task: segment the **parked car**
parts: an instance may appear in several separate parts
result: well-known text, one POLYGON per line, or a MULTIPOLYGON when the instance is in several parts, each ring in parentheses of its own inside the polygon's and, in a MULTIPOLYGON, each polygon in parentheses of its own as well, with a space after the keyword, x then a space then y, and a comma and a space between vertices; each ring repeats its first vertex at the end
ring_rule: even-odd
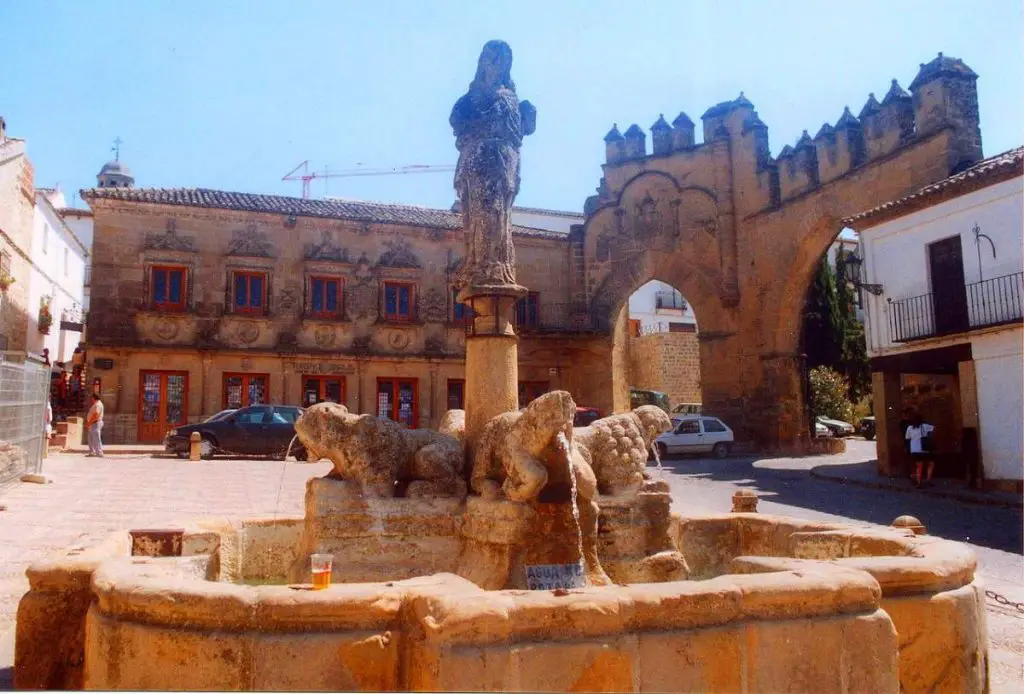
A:
POLYGON ((671 415, 675 418, 687 415, 700 415, 702 411, 702 405, 699 403, 681 403, 672 407, 671 415))
POLYGON ((832 437, 832 433, 830 429, 822 423, 814 421, 815 438, 828 438, 832 437))
POLYGON ((734 440, 734 432, 718 418, 707 416, 690 415, 681 418, 672 430, 663 434, 656 439, 656 445, 659 455, 663 457, 672 454, 712 452, 713 457, 721 459, 729 456, 734 440))
MULTIPOLYGON (((169 432, 165 438, 165 451, 186 457, 189 452, 190 436, 194 431, 201 434, 200 454, 203 459, 210 459, 216 454, 267 455, 283 458, 295 435, 294 424, 303 411, 299 406, 257 405, 231 411, 226 409, 201 423, 177 427, 169 432)), ((304 452, 296 442, 291 451, 300 460, 304 458, 304 452)))
POLYGON ((599 410, 595 408, 585 407, 577 407, 574 419, 574 427, 584 427, 589 425, 595 421, 601 418, 601 414, 599 410))
POLYGON ((873 440, 876 435, 876 420, 874 416, 868 416, 861 419, 859 430, 861 435, 867 440, 873 440))
POLYGON ((671 414, 670 409, 670 400, 666 394, 658 391, 630 388, 630 408, 635 409, 638 407, 646 405, 654 405, 659 407, 664 410, 667 414, 671 414))
POLYGON ((815 421, 825 426, 831 431, 833 436, 841 437, 846 436, 853 435, 855 430, 852 424, 839 420, 832 419, 822 416, 818 416, 815 421))

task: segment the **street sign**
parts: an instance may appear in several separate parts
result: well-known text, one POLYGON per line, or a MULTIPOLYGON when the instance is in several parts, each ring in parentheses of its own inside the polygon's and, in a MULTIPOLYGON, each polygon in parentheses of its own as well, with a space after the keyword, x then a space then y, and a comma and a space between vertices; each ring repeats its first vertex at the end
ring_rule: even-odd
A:
POLYGON ((586 585, 582 564, 571 564, 526 565, 527 588, 531 590, 547 590, 581 588, 586 585))

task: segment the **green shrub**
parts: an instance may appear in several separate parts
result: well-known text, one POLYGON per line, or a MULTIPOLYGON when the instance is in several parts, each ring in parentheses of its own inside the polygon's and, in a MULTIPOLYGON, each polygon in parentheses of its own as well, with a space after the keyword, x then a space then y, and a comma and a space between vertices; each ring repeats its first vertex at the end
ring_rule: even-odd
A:
POLYGON ((811 395, 811 408, 813 417, 823 416, 848 422, 853 418, 853 407, 847 398, 849 384, 843 375, 829 367, 817 367, 810 370, 809 375, 811 395))

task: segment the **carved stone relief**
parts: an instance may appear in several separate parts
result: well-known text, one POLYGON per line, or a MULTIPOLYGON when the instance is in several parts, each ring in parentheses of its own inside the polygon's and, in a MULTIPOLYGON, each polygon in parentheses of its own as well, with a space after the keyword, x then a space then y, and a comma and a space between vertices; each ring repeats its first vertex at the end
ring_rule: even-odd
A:
POLYGON ((238 324, 235 330, 235 337, 243 343, 250 344, 254 342, 258 339, 260 331, 259 325, 254 322, 245 321, 238 324))
POLYGON ((164 250, 188 252, 197 252, 194 241, 194 237, 178 235, 175 218, 168 218, 165 232, 147 232, 143 245, 143 250, 164 250))
POLYGON ((422 264, 418 257, 414 254, 407 240, 400 237, 394 240, 388 240, 384 242, 385 250, 381 255, 377 265, 382 267, 399 268, 421 268, 422 264))
POLYGON ((387 332, 387 343, 390 348, 400 351, 404 350, 410 345, 410 338, 408 332, 403 330, 392 330, 387 332))
POLYGON ((336 332, 334 327, 329 325, 318 325, 314 331, 314 341, 317 346, 323 349, 326 349, 334 346, 336 342, 336 332))
POLYGON ((168 341, 173 340, 178 334, 180 330, 179 322, 173 319, 166 317, 162 317, 157 320, 154 330, 155 333, 160 339, 168 341))
POLYGON ((278 301, 278 305, 283 311, 293 312, 299 305, 301 293, 300 288, 295 281, 290 281, 282 288, 278 301))
POLYGON ((313 244, 307 244, 304 251, 304 258, 307 260, 317 260, 349 263, 349 253, 347 249, 342 247, 334 240, 332 232, 328 229, 324 229, 322 233, 322 238, 320 242, 313 244))
POLYGON ((440 291, 435 287, 432 287, 421 296, 419 302, 419 313, 424 322, 429 323, 441 323, 445 322, 447 315, 447 302, 445 294, 440 291))
POLYGON ((232 231, 232 238, 225 255, 232 256, 257 257, 271 258, 273 248, 265 232, 258 230, 255 224, 250 224, 244 229, 240 229, 232 231))

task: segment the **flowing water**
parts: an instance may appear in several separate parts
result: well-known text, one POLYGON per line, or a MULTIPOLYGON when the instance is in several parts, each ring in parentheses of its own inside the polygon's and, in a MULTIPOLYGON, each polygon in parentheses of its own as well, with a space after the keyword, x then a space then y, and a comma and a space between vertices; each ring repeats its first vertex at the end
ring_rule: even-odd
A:
POLYGON ((658 449, 656 443, 652 441, 651 446, 651 451, 655 460, 658 472, 658 476, 659 480, 663 480, 663 468, 662 463, 658 449))
MULTIPOLYGON (((583 536, 580 518, 580 513, 577 499, 578 495, 577 482, 575 470, 572 464, 572 460, 571 445, 564 433, 559 433, 556 438, 559 449, 563 452, 568 468, 569 477, 571 488, 571 502, 572 514, 576 527, 580 567, 584 569, 584 561, 583 536)), ((586 581, 585 570, 584 571, 584 581, 586 581)))
POLYGON ((276 521, 279 507, 281 493, 287 468, 288 459, 291 455, 291 450, 297 438, 296 434, 291 440, 286 450, 285 460, 282 466, 282 470, 278 488, 273 517, 276 521))

